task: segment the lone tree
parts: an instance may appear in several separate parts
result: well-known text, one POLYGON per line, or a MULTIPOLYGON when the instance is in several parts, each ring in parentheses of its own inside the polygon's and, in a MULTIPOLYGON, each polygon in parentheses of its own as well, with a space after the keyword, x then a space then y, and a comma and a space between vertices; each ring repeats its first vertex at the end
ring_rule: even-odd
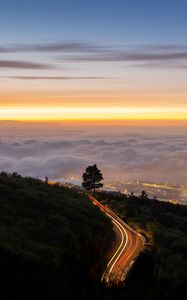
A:
POLYGON ((103 183, 100 182, 104 179, 103 178, 101 171, 98 169, 96 164, 87 167, 85 172, 84 172, 82 176, 83 180, 82 185, 86 190, 93 190, 95 195, 96 188, 97 189, 103 186, 103 183))

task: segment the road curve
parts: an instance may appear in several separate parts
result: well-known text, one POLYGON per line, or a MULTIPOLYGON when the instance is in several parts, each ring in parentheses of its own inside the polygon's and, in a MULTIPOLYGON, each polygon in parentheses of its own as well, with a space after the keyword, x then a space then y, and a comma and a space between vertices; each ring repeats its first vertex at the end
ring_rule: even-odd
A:
POLYGON ((113 254, 102 277, 102 280, 109 284, 113 284, 118 285, 122 283, 125 279, 126 275, 132 264, 134 260, 137 256, 142 250, 144 246, 144 240, 141 235, 136 232, 130 227, 121 219, 113 212, 107 207, 103 205, 99 202, 92 196, 88 195, 89 200, 95 205, 99 207, 101 211, 111 219, 114 227, 120 238, 120 245, 115 249, 113 254))

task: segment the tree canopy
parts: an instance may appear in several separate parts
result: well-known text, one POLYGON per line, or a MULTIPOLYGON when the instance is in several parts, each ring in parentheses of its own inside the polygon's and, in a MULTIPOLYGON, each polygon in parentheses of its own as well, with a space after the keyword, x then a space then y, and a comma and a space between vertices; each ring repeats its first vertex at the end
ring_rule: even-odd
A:
POLYGON ((93 190, 95 195, 96 188, 97 189, 103 186, 103 183, 101 181, 103 180, 103 176, 100 170, 98 169, 96 164, 95 164, 91 166, 88 166, 82 176, 83 180, 82 185, 86 190, 93 190))

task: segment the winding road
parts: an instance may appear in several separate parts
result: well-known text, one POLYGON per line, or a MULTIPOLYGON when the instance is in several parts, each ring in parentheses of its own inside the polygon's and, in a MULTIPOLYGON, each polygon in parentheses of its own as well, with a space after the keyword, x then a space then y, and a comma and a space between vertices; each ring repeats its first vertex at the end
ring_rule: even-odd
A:
POLYGON ((141 252, 144 246, 144 240, 140 234, 139 234, 130 227, 121 219, 113 212, 107 207, 103 205, 92 196, 88 195, 89 200, 95 205, 99 207, 101 211, 111 219, 116 233, 120 241, 116 248, 110 260, 107 265, 107 267, 102 277, 102 280, 109 284, 113 283, 118 285, 124 281, 127 273, 138 254, 141 252))

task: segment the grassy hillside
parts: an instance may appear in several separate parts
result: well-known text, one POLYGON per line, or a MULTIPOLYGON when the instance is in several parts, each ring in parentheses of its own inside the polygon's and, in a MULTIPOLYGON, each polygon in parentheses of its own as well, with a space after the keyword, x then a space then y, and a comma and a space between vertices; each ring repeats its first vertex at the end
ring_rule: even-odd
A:
POLYGON ((10 299, 17 296, 20 299, 62 299, 62 295, 67 298, 76 296, 75 290, 77 286, 84 286, 84 280, 89 276, 94 278, 100 275, 98 265, 98 261, 102 261, 102 255, 106 253, 108 243, 111 238, 112 228, 111 224, 106 217, 101 214, 99 210, 90 203, 85 196, 79 194, 75 191, 61 187, 58 184, 53 186, 36 179, 30 178, 24 178, 16 174, 7 174, 3 172, 0 175, 0 293, 1 299, 10 299))
POLYGON ((122 194, 118 196, 114 196, 107 193, 99 193, 98 196, 103 202, 109 206, 123 219, 145 236, 147 243, 144 253, 140 255, 130 273, 126 285, 126 296, 128 293, 130 299, 163 299, 174 300, 178 298, 182 300, 187 298, 186 288, 187 284, 187 206, 177 205, 150 199, 145 195, 138 197, 131 195, 126 196, 122 194))

